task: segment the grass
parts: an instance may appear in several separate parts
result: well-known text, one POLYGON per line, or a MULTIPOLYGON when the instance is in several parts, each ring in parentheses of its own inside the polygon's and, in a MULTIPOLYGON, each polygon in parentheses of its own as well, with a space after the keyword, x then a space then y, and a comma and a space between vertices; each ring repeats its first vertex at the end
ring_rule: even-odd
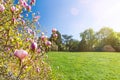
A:
POLYGON ((74 53, 70 52, 50 52, 48 53, 49 57, 49 61, 51 65, 53 72, 57 78, 57 80, 120 80, 120 55, 119 53, 111 52, 72 52, 74 53))

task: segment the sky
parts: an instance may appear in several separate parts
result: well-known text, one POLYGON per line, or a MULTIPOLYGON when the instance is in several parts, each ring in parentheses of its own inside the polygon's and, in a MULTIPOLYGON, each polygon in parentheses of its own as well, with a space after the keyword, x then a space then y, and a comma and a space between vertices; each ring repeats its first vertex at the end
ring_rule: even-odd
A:
POLYGON ((39 11, 41 17, 39 21, 41 25, 40 29, 48 35, 49 35, 52 28, 57 28, 57 29, 61 34, 65 34, 72 35, 74 39, 80 39, 80 33, 84 31, 85 29, 92 28, 96 31, 97 31, 103 27, 110 27, 114 29, 116 31, 120 31, 120 0, 36 0, 36 4, 33 8, 33 11, 39 11))

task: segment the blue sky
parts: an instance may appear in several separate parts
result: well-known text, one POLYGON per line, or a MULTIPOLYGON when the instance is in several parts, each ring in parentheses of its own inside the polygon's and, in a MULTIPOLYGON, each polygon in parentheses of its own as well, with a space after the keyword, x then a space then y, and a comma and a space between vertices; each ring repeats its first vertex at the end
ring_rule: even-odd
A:
POLYGON ((36 5, 34 6, 32 10, 35 11, 39 11, 41 17, 39 21, 41 25, 41 29, 45 32, 47 32, 47 36, 49 34, 52 28, 56 28, 63 34, 73 35, 73 38, 78 39, 80 39, 79 34, 79 33, 84 31, 85 29, 92 28, 96 31, 97 31, 101 28, 105 26, 108 26, 112 28, 116 31, 120 31, 120 0, 36 0, 36 5))

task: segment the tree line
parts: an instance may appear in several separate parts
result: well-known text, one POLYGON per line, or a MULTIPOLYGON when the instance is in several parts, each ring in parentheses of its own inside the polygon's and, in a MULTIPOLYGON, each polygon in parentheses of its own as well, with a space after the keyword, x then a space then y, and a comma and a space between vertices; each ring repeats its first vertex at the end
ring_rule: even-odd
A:
POLYGON ((52 39, 53 35, 50 35, 52 36, 48 39, 52 42, 51 50, 54 51, 69 51, 74 52, 79 51, 83 52, 84 51, 120 51, 120 32, 115 32, 112 28, 106 27, 101 28, 99 31, 95 32, 92 28, 87 29, 84 31, 80 33, 80 39, 81 39, 80 41, 78 40, 73 39, 73 36, 72 35, 68 35, 64 34, 62 35, 59 31, 55 32, 58 34, 58 38, 55 40, 52 39))

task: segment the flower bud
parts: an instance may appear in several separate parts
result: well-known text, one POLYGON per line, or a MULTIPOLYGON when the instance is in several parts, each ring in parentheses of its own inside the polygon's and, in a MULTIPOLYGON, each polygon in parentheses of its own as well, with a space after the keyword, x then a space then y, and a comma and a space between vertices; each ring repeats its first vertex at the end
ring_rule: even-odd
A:
POLYGON ((27 8, 28 5, 27 2, 23 1, 21 5, 25 8, 27 8))
POLYGON ((53 28, 52 31, 54 33, 56 33, 57 29, 55 28, 53 28))
POLYGON ((27 55, 28 57, 28 52, 25 52, 27 51, 20 49, 22 50, 15 50, 14 55, 15 56, 19 58, 21 60, 23 60, 27 55))
POLYGON ((16 7, 14 6, 13 7, 12 5, 11 10, 13 13, 16 9, 16 7))
POLYGON ((33 5, 35 4, 36 0, 31 0, 30 4, 33 5))
POLYGON ((14 25, 16 21, 16 20, 13 16, 12 21, 14 25))
POLYGON ((37 74, 38 73, 40 72, 40 68, 37 67, 36 70, 37 74))
POLYGON ((40 47, 38 50, 37 48, 37 53, 40 53, 41 51, 40 47))
POLYGON ((44 41, 45 40, 45 36, 41 36, 41 40, 44 41))
POLYGON ((51 46, 51 42, 50 41, 46 41, 45 44, 47 46, 51 46))
POLYGON ((7 51, 10 51, 10 48, 7 48, 7 51))
POLYGON ((56 38, 58 37, 58 34, 54 33, 56 34, 53 34, 53 37, 56 38))
POLYGON ((19 3, 22 4, 23 4, 23 0, 19 0, 19 3))
POLYGON ((5 8, 3 4, 0 4, 0 12, 2 12, 6 9, 5 8))
POLYGON ((35 31, 32 31, 31 33, 32 35, 36 35, 35 31))
POLYGON ((36 42, 32 42, 31 44, 31 48, 33 51, 37 49, 37 43, 36 42))
POLYGON ((26 42, 30 40, 31 39, 27 38, 25 40, 26 42))
POLYGON ((43 35, 42 37, 41 35, 41 40, 44 41, 48 38, 47 37, 43 35))
POLYGON ((30 13, 31 9, 31 6, 27 6, 26 8, 28 12, 29 11, 30 13))

